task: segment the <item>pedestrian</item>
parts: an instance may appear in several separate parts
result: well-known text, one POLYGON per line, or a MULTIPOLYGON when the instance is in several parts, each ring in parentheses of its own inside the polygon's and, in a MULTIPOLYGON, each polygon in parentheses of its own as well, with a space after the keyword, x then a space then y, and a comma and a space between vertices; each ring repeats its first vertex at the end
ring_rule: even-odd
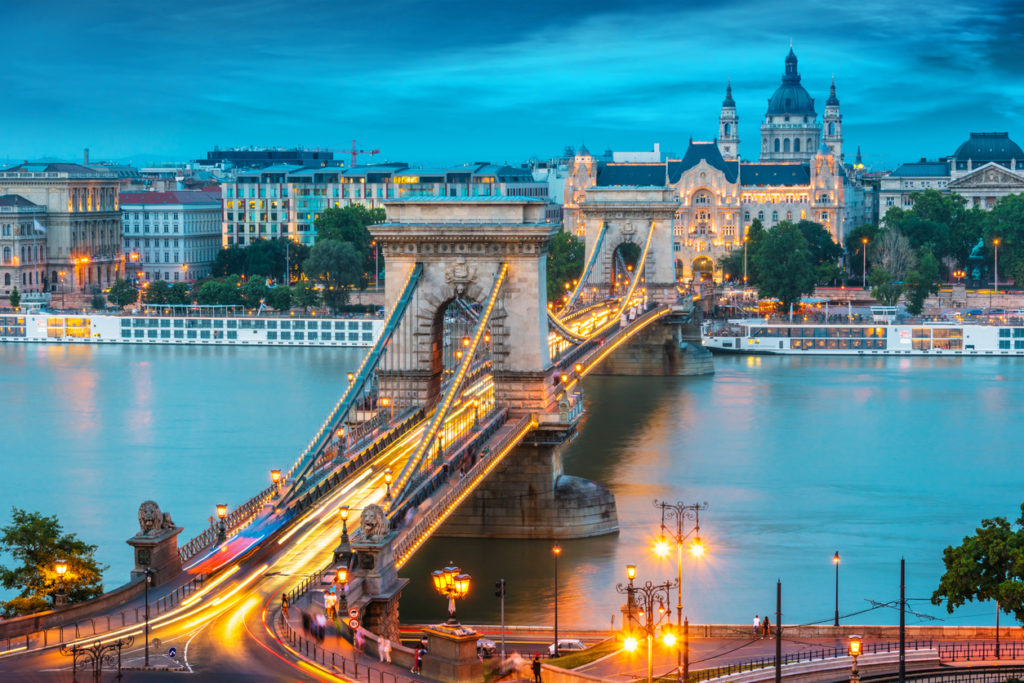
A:
POLYGON ((425 634, 420 637, 420 647, 424 653, 428 652, 428 640, 425 634))
POLYGON ((534 683, 541 683, 542 680, 541 675, 541 664, 539 656, 535 654, 532 664, 532 669, 534 677, 534 683))
POLYGON ((288 598, 286 593, 282 593, 281 598, 281 602, 282 612, 285 619, 287 619, 289 615, 289 603, 288 598))
POLYGON ((766 615, 763 621, 763 636, 771 638, 771 625, 769 617, 766 615))
POLYGON ((391 655, 392 645, 390 639, 385 637, 386 638, 382 638, 383 657, 382 661, 391 664, 391 655))
POLYGON ((422 647, 418 647, 415 652, 414 657, 414 663, 412 668, 411 673, 419 674, 421 672, 422 658, 424 652, 422 647))
POLYGON ((753 634, 754 638, 760 637, 761 632, 761 627, 759 615, 755 614, 753 621, 753 634))
POLYGON ((353 643, 356 650, 361 653, 363 652, 365 643, 365 638, 361 630, 357 629, 354 635, 353 639, 353 643))
POLYGON ((318 641, 322 642, 325 636, 326 626, 326 619, 324 615, 318 613, 315 618, 315 631, 314 636, 318 641))

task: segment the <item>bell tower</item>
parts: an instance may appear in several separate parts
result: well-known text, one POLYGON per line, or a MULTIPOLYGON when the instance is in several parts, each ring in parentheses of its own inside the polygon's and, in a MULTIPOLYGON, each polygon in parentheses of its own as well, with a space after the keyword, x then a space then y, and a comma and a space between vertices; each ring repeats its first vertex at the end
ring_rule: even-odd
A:
POLYGON ((823 120, 823 142, 829 149, 833 156, 841 162, 843 159, 842 116, 840 112, 840 104, 836 94, 835 82, 833 77, 830 89, 830 94, 827 100, 823 120))
POLYGON ((720 152, 725 160, 730 161, 737 159, 739 154, 738 119, 735 102, 732 96, 731 81, 727 84, 725 100, 723 100, 720 117, 720 125, 717 140, 720 152))

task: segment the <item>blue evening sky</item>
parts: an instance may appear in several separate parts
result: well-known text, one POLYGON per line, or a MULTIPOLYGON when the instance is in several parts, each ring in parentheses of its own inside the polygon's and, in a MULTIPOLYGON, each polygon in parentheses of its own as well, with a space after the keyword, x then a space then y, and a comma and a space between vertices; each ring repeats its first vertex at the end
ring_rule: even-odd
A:
POLYGON ((805 83, 821 115, 831 75, 835 73, 849 155, 861 144, 867 162, 877 168, 952 152, 972 131, 1007 130, 1023 144, 1024 8, 1019 0, 968 3, 877 0, 802 3, 742 0, 642 2, 529 0, 464 2, 256 0, 104 1, 10 0, 0 3, 4 61, 0 73, 0 158, 80 157, 82 147, 91 147, 93 159, 194 160, 214 146, 256 145, 346 148, 355 137, 360 147, 381 149, 380 159, 432 164, 482 160, 515 162, 553 156, 583 140, 590 149, 643 150, 660 141, 663 150, 683 154, 688 138, 712 139, 727 78, 731 78, 739 114, 743 156, 757 157, 760 119, 782 72, 791 38, 805 83))

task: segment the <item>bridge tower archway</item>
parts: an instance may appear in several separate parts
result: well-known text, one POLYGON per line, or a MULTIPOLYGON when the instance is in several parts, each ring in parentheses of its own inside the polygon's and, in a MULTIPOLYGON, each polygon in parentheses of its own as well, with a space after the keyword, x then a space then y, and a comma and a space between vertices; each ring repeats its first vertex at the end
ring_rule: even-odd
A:
POLYGON ((522 198, 435 198, 395 200, 386 204, 387 222, 369 227, 385 258, 385 308, 393 309, 417 263, 423 267, 415 293, 397 327, 386 371, 380 373, 381 392, 402 391, 414 401, 427 406, 437 399, 445 366, 444 319, 452 304, 486 301, 504 264, 509 268, 490 323, 490 352, 494 364, 495 398, 511 407, 540 408, 547 402, 543 379, 551 364, 548 342, 546 263, 548 244, 559 227, 544 220, 544 201, 522 198))
POLYGON ((617 275, 615 254, 627 243, 637 245, 642 251, 650 232, 651 240, 644 266, 644 276, 650 297, 657 301, 669 302, 675 299, 675 268, 673 250, 673 235, 675 216, 679 202, 672 189, 659 187, 599 187, 587 188, 580 209, 586 232, 586 262, 593 264, 587 283, 604 291, 610 291, 617 275))

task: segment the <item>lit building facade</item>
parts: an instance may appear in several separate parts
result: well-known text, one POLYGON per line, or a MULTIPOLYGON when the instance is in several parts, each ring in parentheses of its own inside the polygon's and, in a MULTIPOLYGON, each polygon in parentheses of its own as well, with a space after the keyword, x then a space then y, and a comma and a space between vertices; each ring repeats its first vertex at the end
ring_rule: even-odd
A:
POLYGON ((41 276, 44 287, 54 292, 63 281, 65 288, 88 292, 109 286, 125 272, 121 248, 121 219, 118 202, 118 179, 116 175, 77 164, 63 163, 25 163, 0 171, 0 195, 18 195, 46 210, 46 269, 41 276))
POLYGON ((223 183, 222 243, 224 247, 249 245, 256 240, 284 237, 306 244, 314 244, 316 236, 315 221, 324 210, 358 204, 371 208, 382 207, 388 200, 412 197, 470 197, 503 196, 547 199, 548 182, 535 180, 531 169, 481 163, 445 169, 410 168, 407 164, 382 165, 350 168, 334 167, 307 167, 280 165, 238 173, 232 182, 223 183))
POLYGON ((120 198, 127 275, 145 282, 164 280, 173 283, 199 280, 211 274, 213 263, 221 246, 221 196, 218 192, 180 191, 121 193, 120 198))
POLYGON ((691 141, 683 158, 656 163, 612 163, 599 161, 582 147, 572 159, 566 182, 564 215, 566 229, 584 236, 587 224, 586 189, 590 187, 646 188, 663 186, 672 187, 678 206, 674 223, 674 257, 678 275, 685 279, 720 279, 720 259, 743 244, 744 236, 755 218, 768 229, 782 221, 810 220, 822 224, 838 243, 852 226, 847 224, 848 201, 864 202, 863 196, 854 194, 855 183, 842 163, 842 120, 839 101, 832 83, 823 122, 818 120, 813 100, 801 84, 795 54, 790 50, 781 84, 771 98, 761 129, 761 161, 747 162, 739 158, 739 119, 729 83, 719 116, 718 137, 712 142, 691 141))
POLYGON ((46 239, 45 224, 47 219, 45 208, 18 195, 2 195, 0 199, 0 293, 7 297, 16 286, 21 293, 44 291, 43 275, 46 271, 46 239))
POLYGON ((913 207, 913 193, 931 189, 945 193, 954 192, 966 198, 968 207, 990 210, 1002 196, 1024 192, 1024 151, 1004 132, 971 133, 969 139, 960 145, 952 156, 934 161, 922 159, 918 162, 906 163, 881 178, 879 195, 880 211, 883 218, 886 212, 895 206, 908 211, 913 207))

